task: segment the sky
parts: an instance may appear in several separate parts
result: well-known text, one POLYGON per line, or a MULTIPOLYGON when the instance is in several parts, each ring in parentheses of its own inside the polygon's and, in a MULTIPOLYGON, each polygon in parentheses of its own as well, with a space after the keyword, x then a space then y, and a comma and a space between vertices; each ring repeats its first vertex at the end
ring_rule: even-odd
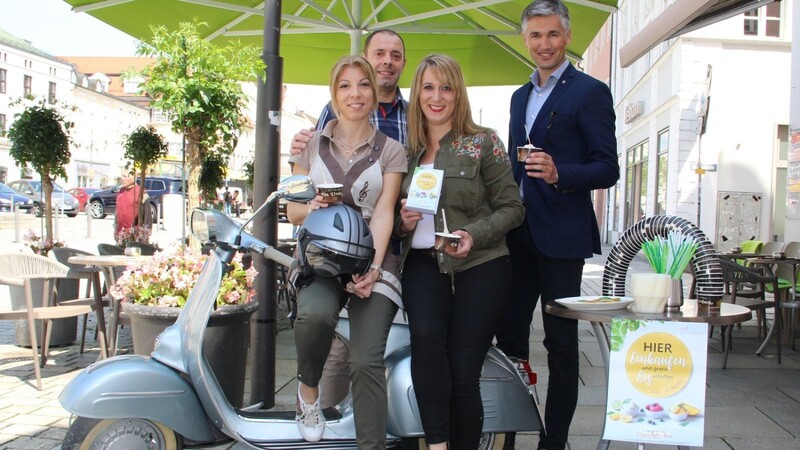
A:
MULTIPOLYGON (((15 36, 30 41, 33 46, 53 56, 134 56, 137 42, 134 38, 85 13, 73 13, 70 5, 62 0, 0 0, 3 7, 0 16, 0 27, 15 36)), ((506 138, 511 93, 515 87, 481 87, 468 89, 474 121, 499 131, 502 138, 506 138)), ((284 106, 292 105, 293 109, 301 109, 316 117, 329 98, 328 86, 312 86, 288 85, 284 106)), ((413 71, 414 67, 405 67, 407 71, 413 71)), ((404 94, 408 100, 408 90, 403 90, 404 94)))
POLYGON ((3 8, 0 17, 0 27, 15 36, 30 41, 32 45, 45 52, 54 56, 134 56, 137 40, 85 13, 73 13, 70 5, 61 0, 2 0, 3 8))

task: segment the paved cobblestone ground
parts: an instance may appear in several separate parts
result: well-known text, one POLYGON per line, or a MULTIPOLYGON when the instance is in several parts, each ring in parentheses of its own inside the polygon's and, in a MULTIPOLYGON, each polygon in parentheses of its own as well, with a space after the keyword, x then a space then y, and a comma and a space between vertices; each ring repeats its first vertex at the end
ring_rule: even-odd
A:
MULTIPOLYGON (((717 332, 709 341, 707 381, 705 449, 800 449, 800 417, 797 413, 800 403, 800 352, 784 347, 783 364, 777 365, 774 345, 769 347, 766 355, 758 357, 752 353, 760 343, 752 320, 734 331, 734 346, 725 370, 721 369, 722 356, 717 332)), ((78 344, 54 348, 42 373, 44 390, 36 390, 30 349, 17 347, 13 322, 0 321, 0 449, 59 449, 69 423, 69 415, 56 400, 64 386, 81 370, 96 360, 99 354, 97 342, 93 339, 95 324, 93 315, 88 324, 86 353, 80 354, 78 344)), ((579 404, 571 430, 570 445, 573 450, 594 449, 600 434, 605 408, 605 375, 597 342, 589 325, 583 322, 580 327, 581 373, 579 404)), ((296 389, 293 337, 291 329, 286 328, 277 335, 276 358, 276 403, 278 408, 293 408, 296 389)), ((98 242, 111 242, 112 218, 91 222, 91 233, 87 233, 87 222, 84 214, 72 219, 62 218, 59 223, 60 237, 70 246, 94 252, 98 242)), ((536 390, 542 405, 546 402, 547 367, 542 342, 540 314, 537 310, 532 333, 533 367, 540 377, 536 390)), ((587 262, 584 273, 583 292, 587 295, 600 294, 604 258, 599 256, 587 262)), ((0 213, 0 252, 17 248, 12 217, 0 213)), ((517 450, 535 449, 537 436, 521 434, 517 441, 517 450)), ((180 230, 162 231, 154 235, 155 242, 164 243, 180 237, 180 230)), ((130 329, 123 329, 120 336, 122 352, 131 351, 130 329)), ((37 220, 25 216, 21 236, 27 228, 39 229, 37 220)), ((646 262, 636 258, 629 271, 647 270, 646 262)), ((0 286, 0 309, 8 305, 8 291, 0 286)), ((634 449, 636 444, 614 442, 611 448, 634 449)), ((245 449, 239 444, 218 446, 214 449, 245 449)), ((278 230, 282 237, 291 230, 283 225, 278 230)))

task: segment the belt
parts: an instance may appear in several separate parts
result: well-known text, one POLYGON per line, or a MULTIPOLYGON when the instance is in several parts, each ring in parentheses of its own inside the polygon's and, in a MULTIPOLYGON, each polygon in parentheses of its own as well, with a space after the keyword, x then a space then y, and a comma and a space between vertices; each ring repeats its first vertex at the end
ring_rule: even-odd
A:
POLYGON ((410 252, 417 255, 434 259, 438 259, 438 252, 432 247, 428 248, 410 248, 410 252))

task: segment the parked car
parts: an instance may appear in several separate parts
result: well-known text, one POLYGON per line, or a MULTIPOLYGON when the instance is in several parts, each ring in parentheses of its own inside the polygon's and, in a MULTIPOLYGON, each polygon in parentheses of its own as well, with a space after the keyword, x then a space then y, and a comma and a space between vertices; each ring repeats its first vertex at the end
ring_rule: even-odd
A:
POLYGON ((14 205, 18 205, 19 209, 29 211, 33 205, 33 201, 27 197, 18 193, 5 184, 0 183, 0 211, 13 211, 14 205))
MULTIPOLYGON (((42 183, 38 180, 16 180, 7 185, 17 192, 30 199, 33 203, 31 209, 36 217, 42 217, 44 212, 43 205, 42 183)), ((51 207, 55 210, 59 210, 65 213, 69 217, 75 217, 78 213, 78 201, 58 184, 53 182, 53 191, 51 197, 51 207)))
MULTIPOLYGON (((155 223, 157 212, 162 200, 163 194, 180 194, 182 191, 182 179, 174 177, 151 176, 145 178, 145 190, 148 195, 149 206, 151 218, 155 223)), ((97 191, 90 197, 89 201, 88 212, 92 218, 99 219, 105 218, 109 214, 114 214, 116 209, 116 198, 121 185, 117 185, 110 189, 97 191)), ((161 216, 163 218, 163 209, 161 216)), ((138 178, 136 183, 139 184, 138 178)))
POLYGON ((99 188, 78 187, 67 190, 79 203, 79 211, 81 212, 85 211, 85 207, 88 201, 92 194, 100 190, 99 188))

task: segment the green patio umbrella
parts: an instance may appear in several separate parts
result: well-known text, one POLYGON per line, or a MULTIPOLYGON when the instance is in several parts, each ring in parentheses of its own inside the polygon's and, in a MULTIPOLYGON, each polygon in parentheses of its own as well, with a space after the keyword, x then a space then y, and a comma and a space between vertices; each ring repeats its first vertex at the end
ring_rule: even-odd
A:
MULTIPOLYGON (((436 52, 450 54, 461 63, 468 86, 523 84, 533 70, 520 35, 520 15, 529 0, 285 0, 65 0, 77 12, 85 12, 145 42, 152 36, 150 25, 161 25, 175 30, 180 22, 198 20, 208 24, 206 39, 222 44, 231 38, 263 47, 262 55, 267 66, 266 81, 258 84, 254 200, 259 205, 276 186, 279 166, 279 122, 268 117, 279 117, 282 82, 327 85, 331 68, 342 55, 359 53, 365 35, 374 29, 391 28, 403 36, 406 46, 407 68, 400 84, 408 87, 413 69, 425 55, 436 52)), ((252 323, 252 346, 256 356, 251 368, 251 402, 269 408, 274 406, 276 310, 274 266, 258 256, 253 262, 262 273, 256 280, 259 308, 252 323)), ((571 16, 572 44, 568 50, 570 58, 578 59, 615 7, 618 0, 567 0, 571 16)), ((277 240, 277 214, 254 222, 257 236, 273 246, 277 240)))
MULTIPOLYGON (((401 85, 408 88, 415 67, 422 58, 433 52, 446 53, 456 58, 463 68, 468 86, 481 86, 522 84, 534 69, 520 35, 520 14, 530 0, 486 0, 470 1, 448 0, 284 0, 281 7, 280 26, 280 54, 284 61, 283 82, 304 84, 327 85, 330 69, 338 58, 349 53, 359 53, 365 36, 373 29, 390 28, 400 33, 406 42, 408 69, 401 80, 401 85)), ((199 19, 210 26, 201 30, 209 41, 222 43, 234 39, 261 46, 264 27, 264 10, 270 3, 263 0, 65 0, 78 12, 85 12, 136 38, 147 41, 151 35, 150 25, 162 25, 174 30, 179 23, 199 19)), ((579 59, 610 13, 616 9, 617 0, 574 0, 565 2, 570 9, 572 28, 572 43, 568 49, 572 59, 579 59)))

